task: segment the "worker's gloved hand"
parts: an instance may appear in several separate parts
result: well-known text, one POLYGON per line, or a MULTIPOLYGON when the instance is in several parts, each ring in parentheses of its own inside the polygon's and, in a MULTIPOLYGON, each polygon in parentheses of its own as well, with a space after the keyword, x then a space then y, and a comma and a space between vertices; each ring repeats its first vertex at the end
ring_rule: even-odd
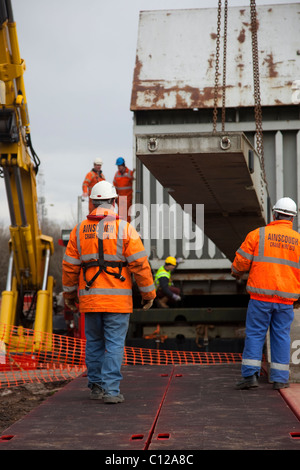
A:
POLYGON ((231 271, 231 275, 238 280, 241 280, 243 275, 243 273, 241 272, 237 272, 231 271))
POLYGON ((299 309, 300 307, 300 300, 297 300, 297 301, 293 303, 293 308, 295 309, 299 309))
POLYGON ((172 297, 174 301, 180 301, 181 299, 181 297, 179 295, 175 294, 174 293, 172 297))
POLYGON ((149 300, 143 300, 143 310, 147 310, 150 309, 153 304, 153 299, 149 300))
POLYGON ((83 193, 82 196, 83 198, 87 198, 88 197, 88 193, 83 193))
POLYGON ((77 293, 72 296, 64 294, 64 298, 65 306, 69 308, 72 311, 78 311, 78 309, 77 304, 79 303, 79 299, 78 298, 77 293))

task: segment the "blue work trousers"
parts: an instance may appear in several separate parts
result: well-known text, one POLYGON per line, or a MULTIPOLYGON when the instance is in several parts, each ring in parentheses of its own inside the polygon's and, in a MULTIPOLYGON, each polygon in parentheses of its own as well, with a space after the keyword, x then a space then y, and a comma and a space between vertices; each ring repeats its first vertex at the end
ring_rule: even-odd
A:
POLYGON ((86 358, 88 385, 90 387, 94 384, 100 385, 108 395, 118 395, 120 392, 120 381, 122 380, 121 367, 123 359, 126 335, 128 330, 130 313, 103 313, 94 312, 85 314, 86 358))
POLYGON ((250 299, 248 307, 246 323, 246 338, 243 353, 241 373, 244 378, 260 372, 263 348, 268 330, 270 326, 270 347, 271 353, 270 376, 270 381, 284 383, 288 382, 289 376, 290 348, 290 329, 294 316, 293 305, 288 305, 280 303, 267 302, 250 299))

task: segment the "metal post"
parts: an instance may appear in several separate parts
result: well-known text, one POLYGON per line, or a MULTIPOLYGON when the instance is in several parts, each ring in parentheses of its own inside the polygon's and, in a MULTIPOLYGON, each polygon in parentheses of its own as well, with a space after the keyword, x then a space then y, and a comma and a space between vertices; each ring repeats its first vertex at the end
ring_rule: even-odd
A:
POLYGON ((13 252, 10 253, 8 268, 8 271, 6 285, 6 291, 11 291, 12 289, 12 282, 13 264, 13 252))
POLYGON ((27 226, 27 220, 25 208, 23 193, 22 185, 21 181, 20 168, 18 167, 14 167, 15 180, 18 196, 19 203, 20 213, 22 224, 23 226, 27 226))
POLYGON ((45 262, 44 273, 42 286, 42 290, 46 290, 47 286, 48 274, 50 259, 50 249, 47 249, 46 252, 45 262))
POLYGON ((77 207, 77 221, 79 224, 82 220, 82 196, 78 196, 77 207))
POLYGON ((8 168, 4 167, 3 166, 3 170, 5 183, 7 197, 9 210, 10 214, 11 224, 12 226, 16 226, 16 220, 14 208, 13 201, 11 186, 10 181, 9 172, 8 168))

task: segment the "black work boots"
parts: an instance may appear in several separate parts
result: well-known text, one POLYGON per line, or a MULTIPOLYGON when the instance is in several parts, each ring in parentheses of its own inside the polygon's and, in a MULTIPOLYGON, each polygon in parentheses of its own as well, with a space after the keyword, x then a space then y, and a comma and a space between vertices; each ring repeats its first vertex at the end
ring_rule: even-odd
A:
POLYGON ((239 381, 236 384, 236 389, 242 390, 243 389, 249 389, 258 387, 258 379, 257 374, 254 374, 254 375, 246 377, 244 377, 239 381))
MULTIPOLYGON (((255 375, 244 377, 239 381, 236 384, 236 389, 242 390, 245 389, 257 388, 259 386, 258 382, 258 378, 257 374, 253 374, 255 375)), ((273 388, 274 390, 278 390, 289 387, 289 383, 285 383, 275 382, 273 384, 273 388)))

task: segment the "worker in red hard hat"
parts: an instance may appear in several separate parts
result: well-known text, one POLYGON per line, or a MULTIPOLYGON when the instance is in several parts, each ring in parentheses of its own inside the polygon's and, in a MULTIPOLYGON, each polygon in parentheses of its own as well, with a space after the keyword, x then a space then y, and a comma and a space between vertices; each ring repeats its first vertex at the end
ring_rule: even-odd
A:
POLYGON ((115 174, 113 184, 115 186, 118 196, 117 204, 118 204, 119 215, 123 218, 130 222, 129 210, 132 204, 132 195, 133 191, 132 186, 134 178, 134 171, 127 168, 125 161, 123 157, 119 157, 116 161, 116 165, 118 166, 118 170, 115 174))
MULTIPOLYGON (((82 196, 85 197, 89 197, 92 189, 95 184, 103 180, 105 180, 105 177, 102 171, 102 168, 103 162, 101 158, 95 158, 94 162, 94 165, 90 172, 89 171, 85 177, 82 187, 83 192, 82 196)), ((89 199, 89 212, 91 212, 94 208, 91 199, 89 199)))
POLYGON ((232 275, 238 279, 242 277, 243 273, 249 272, 247 283, 247 290, 250 295, 246 323, 246 335, 241 367, 242 379, 236 383, 236 389, 249 389, 257 387, 260 373, 263 348, 268 328, 270 332, 270 347, 271 351, 270 378, 274 389, 288 388, 290 355, 290 327, 294 317, 294 308, 299 308, 300 286, 300 269, 299 265, 300 251, 300 234, 292 228, 294 218, 297 214, 297 207, 295 202, 287 196, 278 200, 273 207, 273 221, 265 226, 256 229, 250 232, 236 253, 232 266, 232 275))

